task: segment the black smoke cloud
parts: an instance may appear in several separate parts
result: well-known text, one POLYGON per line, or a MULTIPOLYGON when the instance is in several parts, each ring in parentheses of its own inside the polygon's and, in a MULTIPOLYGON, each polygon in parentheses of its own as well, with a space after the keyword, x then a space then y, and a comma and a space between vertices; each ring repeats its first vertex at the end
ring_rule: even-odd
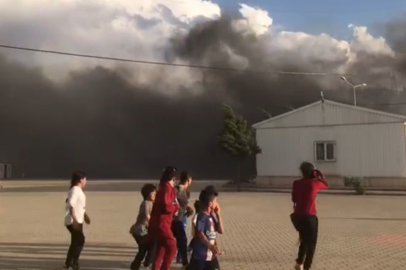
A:
POLYGON ((182 95, 170 97, 159 93, 156 89, 137 87, 129 83, 119 72, 100 67, 70 74, 68 82, 59 85, 48 81, 39 71, 6 61, 2 56, 0 64, 1 114, 0 123, 4 130, 0 135, 3 161, 11 161, 14 165, 15 178, 25 173, 27 177, 67 177, 72 170, 78 169, 87 170, 91 177, 110 178, 135 178, 158 177, 163 167, 168 164, 174 164, 182 168, 190 170, 200 177, 211 178, 229 176, 230 161, 217 149, 216 134, 221 126, 221 101, 212 99, 209 95, 191 95, 186 92, 182 95))
MULTIPOLYGON (((234 176, 235 162, 219 149, 216 137, 222 126, 222 103, 229 103, 251 123, 266 119, 263 109, 275 115, 320 99, 320 91, 325 91, 326 98, 346 102, 350 101, 351 93, 346 88, 335 91, 321 87, 320 77, 278 75, 266 73, 203 71, 203 80, 196 83, 195 88, 204 90, 196 92, 191 89, 179 89, 176 95, 162 94, 162 90, 153 84, 146 86, 131 82, 127 74, 118 70, 100 67, 72 72, 67 80, 62 83, 56 83, 47 79, 40 69, 33 69, 7 60, 4 56, 0 56, 0 124, 3 130, 0 134, 1 158, 14 164, 15 178, 24 173, 29 177, 67 177, 73 169, 86 170, 92 178, 157 178, 165 165, 171 164, 190 171, 199 178, 229 178, 234 176)), ((208 65, 216 67, 234 67, 232 56, 224 49, 225 45, 233 51, 249 60, 250 66, 256 69, 272 69, 296 71, 331 70, 343 63, 327 62, 295 63, 291 61, 274 63, 263 57, 264 41, 252 35, 239 33, 232 29, 229 17, 199 24, 184 35, 175 35, 166 53, 167 61, 181 59, 191 64, 208 65)), ((404 75, 401 65, 386 58, 375 58, 366 54, 360 62, 354 63, 351 72, 359 75, 360 79, 375 77, 374 68, 384 65, 395 69, 404 75)), ((387 95, 383 88, 376 88, 360 93, 361 102, 376 102, 387 95)), ((253 163, 247 164, 247 175, 255 173, 253 163)), ((331 78, 338 83, 340 78, 331 78)), ((157 80, 166 78, 160 78, 157 70, 157 80)), ((379 108, 395 110, 390 107, 379 108)))
POLYGON ((406 73, 406 20, 402 19, 399 19, 392 22, 386 23, 386 37, 389 43, 394 49, 398 54, 396 65, 396 69, 404 74, 406 73))

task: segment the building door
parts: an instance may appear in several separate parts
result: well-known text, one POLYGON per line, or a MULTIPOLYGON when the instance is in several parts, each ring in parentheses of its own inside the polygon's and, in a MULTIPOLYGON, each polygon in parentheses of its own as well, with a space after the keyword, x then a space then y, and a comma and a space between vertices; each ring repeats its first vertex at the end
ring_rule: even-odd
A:
POLYGON ((9 179, 10 178, 12 177, 12 165, 10 164, 5 164, 5 178, 9 179))
POLYGON ((5 164, 0 164, 0 179, 2 179, 6 178, 6 175, 5 164))

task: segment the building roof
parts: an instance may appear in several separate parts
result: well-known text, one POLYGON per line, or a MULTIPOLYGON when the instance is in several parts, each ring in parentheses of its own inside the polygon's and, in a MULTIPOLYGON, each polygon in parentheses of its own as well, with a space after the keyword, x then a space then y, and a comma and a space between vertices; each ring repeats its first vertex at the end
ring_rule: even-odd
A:
POLYGON ((316 102, 263 121, 260 122, 253 125, 254 128, 286 127, 297 126, 320 125, 360 124, 384 123, 395 122, 406 122, 406 116, 389 113, 357 106, 350 105, 328 100, 321 100, 316 102))

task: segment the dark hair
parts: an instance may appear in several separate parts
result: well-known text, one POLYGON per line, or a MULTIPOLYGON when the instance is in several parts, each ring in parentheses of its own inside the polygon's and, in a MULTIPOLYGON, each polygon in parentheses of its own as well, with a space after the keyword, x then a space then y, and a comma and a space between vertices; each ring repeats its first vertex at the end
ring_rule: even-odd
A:
POLYGON ((205 190, 210 193, 214 195, 216 197, 218 197, 219 194, 213 185, 208 185, 210 186, 206 186, 204 190, 205 190))
POLYGON ((180 184, 182 185, 186 184, 186 183, 191 176, 187 171, 182 171, 180 175, 180 184))
POLYGON ((195 212, 198 213, 202 211, 201 203, 200 200, 196 200, 194 204, 195 212))
POLYGON ((177 172, 177 168, 172 166, 169 166, 165 168, 162 174, 160 181, 160 183, 164 183, 168 182, 174 178, 175 177, 176 177, 177 172))
POLYGON ((147 200, 152 192, 156 191, 156 186, 153 184, 146 184, 142 187, 141 192, 142 195, 144 200, 147 200))
POLYGON ((314 165, 309 162, 303 162, 300 166, 300 170, 304 178, 305 177, 310 178, 314 178, 314 171, 315 169, 314 165))
POLYGON ((74 187, 74 186, 78 185, 83 178, 86 178, 86 173, 85 173, 81 171, 75 171, 77 172, 73 172, 71 180, 71 184, 70 188, 74 187))
POLYGON ((216 195, 212 192, 209 192, 211 191, 205 189, 201 192, 199 197, 200 205, 202 209, 200 210, 203 210, 209 206, 210 202, 212 202, 216 199, 216 195))

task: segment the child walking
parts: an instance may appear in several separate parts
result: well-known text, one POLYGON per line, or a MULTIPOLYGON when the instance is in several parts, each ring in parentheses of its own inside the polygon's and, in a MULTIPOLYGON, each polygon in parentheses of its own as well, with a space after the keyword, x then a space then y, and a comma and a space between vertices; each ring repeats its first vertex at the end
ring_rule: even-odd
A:
MULTIPOLYGON (((202 212, 204 210, 202 206, 201 201, 204 197, 205 196, 211 195, 214 196, 213 206, 211 211, 210 214, 212 218, 214 223, 215 231, 220 234, 223 234, 224 230, 222 219, 221 215, 220 206, 217 199, 219 195, 214 186, 210 185, 200 192, 199 196, 199 200, 196 200, 194 204, 195 212, 196 213, 193 217, 192 220, 191 231, 192 239, 188 247, 189 252, 191 252, 193 248, 193 245, 195 241, 195 237, 194 239, 195 234, 197 219, 198 214, 202 212)), ((217 241, 215 242, 216 246, 217 246, 217 241)))
POLYGON ((131 270, 136 270, 140 269, 141 263, 145 258, 144 264, 145 268, 150 266, 153 246, 147 239, 148 230, 148 226, 153 205, 156 195, 156 189, 155 185, 151 184, 145 184, 141 190, 141 193, 143 197, 143 201, 139 208, 139 212, 137 218, 136 223, 131 227, 130 232, 132 234, 138 245, 138 252, 135 257, 131 265, 131 270))
POLYGON ((197 215, 195 232, 191 262, 186 269, 189 270, 219 270, 220 268, 219 262, 217 256, 221 254, 218 249, 216 243, 216 237, 217 235, 215 227, 215 223, 212 214, 216 206, 216 196, 212 193, 206 190, 203 190, 199 197, 200 206, 202 207, 202 211, 197 215))
POLYGON ((172 230, 176 240, 178 251, 178 258, 181 262, 183 266, 188 266, 187 245, 187 238, 185 226, 185 219, 192 214, 192 210, 193 211, 189 205, 188 189, 192 182, 192 177, 189 173, 185 171, 181 173, 180 180, 180 185, 176 187, 177 193, 177 199, 179 203, 180 209, 175 215, 172 222, 172 230))

